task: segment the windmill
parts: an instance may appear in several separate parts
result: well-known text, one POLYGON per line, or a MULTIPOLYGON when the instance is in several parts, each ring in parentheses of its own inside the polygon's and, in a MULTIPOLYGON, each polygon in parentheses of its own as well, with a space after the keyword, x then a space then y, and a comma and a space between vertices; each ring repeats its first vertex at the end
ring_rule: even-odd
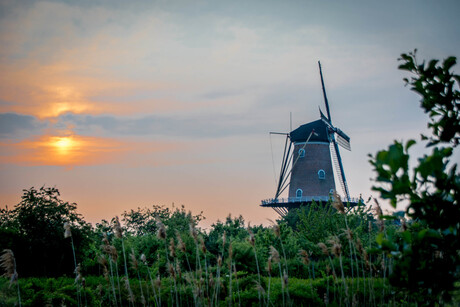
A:
POLYGON ((336 189, 334 175, 335 170, 344 194, 344 201, 352 205, 357 204, 359 200, 351 198, 349 192, 339 148, 339 146, 347 150, 351 150, 349 137, 341 130, 333 125, 320 62, 318 61, 321 83, 327 116, 320 110, 320 119, 315 121, 304 124, 288 133, 271 132, 271 134, 286 135, 282 164, 275 197, 267 200, 263 200, 261 206, 273 208, 280 215, 286 215, 291 208, 296 208, 314 201, 327 202, 336 189), (288 188, 289 193, 288 198, 281 198, 281 194, 288 188))

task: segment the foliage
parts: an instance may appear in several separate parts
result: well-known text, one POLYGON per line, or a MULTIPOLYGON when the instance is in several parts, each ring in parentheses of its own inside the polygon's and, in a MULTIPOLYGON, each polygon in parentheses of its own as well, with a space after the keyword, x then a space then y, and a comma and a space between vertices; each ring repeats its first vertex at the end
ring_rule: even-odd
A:
MULTIPOLYGON (((158 230, 157 223, 158 221, 162 221, 166 226, 170 226, 168 229, 176 230, 181 232, 188 231, 190 222, 195 226, 204 218, 202 212, 197 215, 192 215, 192 213, 186 211, 183 205, 175 210, 171 210, 165 206, 152 205, 151 208, 139 208, 136 210, 132 210, 122 213, 122 220, 126 231, 133 235, 140 236, 147 234, 154 234, 158 230)), ((173 235, 174 233, 169 234, 173 235)))
POLYGON ((65 202, 59 198, 59 191, 55 188, 47 188, 43 187, 39 189, 32 188, 25 190, 20 202, 11 211, 7 208, 0 210, 1 221, 0 230, 0 250, 8 248, 14 250, 16 258, 19 275, 24 276, 60 276, 64 274, 72 274, 74 268, 71 244, 68 239, 64 239, 64 223, 68 222, 71 226, 72 235, 77 251, 77 258, 82 259, 85 250, 91 239, 91 227, 76 211, 77 206, 73 203, 65 202))
POLYGON ((390 279, 393 285, 406 289, 418 299, 419 303, 429 305, 450 300, 455 281, 459 279, 460 224, 458 220, 460 213, 459 202, 460 194, 460 178, 456 164, 451 164, 450 159, 459 140, 460 134, 459 105, 460 93, 458 89, 460 77, 450 71, 456 63, 455 57, 449 57, 439 65, 439 61, 433 59, 428 63, 417 64, 416 52, 403 54, 400 60, 404 63, 398 67, 411 73, 413 77, 404 79, 421 97, 421 106, 431 119, 428 126, 432 131, 432 135, 428 137, 422 135, 422 139, 431 150, 431 154, 425 155, 418 159, 418 164, 410 171, 409 166, 410 157, 409 150, 416 142, 411 139, 404 144, 396 141, 386 150, 379 151, 370 161, 377 174, 375 190, 379 192, 382 198, 389 199, 394 208, 405 199, 409 202, 406 213, 414 222, 410 224, 409 228, 391 236, 380 235, 378 242, 382 251, 395 259, 395 266, 390 279))

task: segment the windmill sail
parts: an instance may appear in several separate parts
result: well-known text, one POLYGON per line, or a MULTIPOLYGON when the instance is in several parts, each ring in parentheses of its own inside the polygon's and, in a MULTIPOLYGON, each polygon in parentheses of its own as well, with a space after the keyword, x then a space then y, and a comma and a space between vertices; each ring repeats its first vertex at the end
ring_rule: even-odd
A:
POLYGON ((339 145, 348 150, 351 150, 350 139, 344 132, 337 128, 332 125, 332 123, 329 106, 324 83, 320 61, 318 61, 322 87, 323 94, 327 112, 327 118, 320 110, 321 118, 329 127, 330 132, 330 140, 332 144, 331 149, 331 154, 334 160, 335 168, 338 173, 339 180, 345 195, 348 201, 350 201, 350 197, 344 171, 343 165, 342 163, 338 145, 339 145))
POLYGON ((350 201, 350 197, 347 182, 345 176, 344 170, 340 154, 337 142, 333 139, 331 147, 331 151, 334 162, 335 169, 341 185, 343 191, 345 195, 347 200, 350 201))
POLYGON ((336 129, 337 143, 344 148, 349 151, 351 151, 350 140, 350 139, 344 132, 339 129, 336 129))

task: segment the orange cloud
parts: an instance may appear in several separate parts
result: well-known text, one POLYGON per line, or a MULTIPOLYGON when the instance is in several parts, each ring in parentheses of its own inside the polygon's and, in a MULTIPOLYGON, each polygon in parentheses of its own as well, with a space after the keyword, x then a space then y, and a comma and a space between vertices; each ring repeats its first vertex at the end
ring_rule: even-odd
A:
POLYGON ((0 164, 17 164, 31 166, 43 165, 50 166, 63 166, 69 168, 76 166, 110 164, 114 163, 132 166, 137 166, 143 163, 151 165, 163 165, 176 164, 171 161, 171 152, 179 152, 184 149, 184 145, 171 142, 159 141, 126 141, 114 139, 97 137, 83 136, 73 134, 63 135, 46 135, 14 143, 12 142, 0 142, 0 164))
POLYGON ((16 143, 0 143, 3 153, 0 159, 0 163, 10 163, 30 165, 51 165, 72 167, 78 165, 89 165, 114 162, 119 155, 126 150, 122 143, 115 140, 92 137, 74 135, 64 136, 51 136, 47 135, 16 143))

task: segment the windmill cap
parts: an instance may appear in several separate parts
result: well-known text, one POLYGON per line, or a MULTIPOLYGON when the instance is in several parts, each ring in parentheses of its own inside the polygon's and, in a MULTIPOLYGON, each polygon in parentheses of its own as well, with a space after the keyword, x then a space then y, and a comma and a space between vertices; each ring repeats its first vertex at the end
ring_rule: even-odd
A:
POLYGON ((311 133, 311 137, 309 142, 325 142, 329 143, 328 134, 328 127, 321 119, 316 121, 315 121, 302 125, 296 129, 290 132, 290 136, 291 142, 306 142, 311 133))

